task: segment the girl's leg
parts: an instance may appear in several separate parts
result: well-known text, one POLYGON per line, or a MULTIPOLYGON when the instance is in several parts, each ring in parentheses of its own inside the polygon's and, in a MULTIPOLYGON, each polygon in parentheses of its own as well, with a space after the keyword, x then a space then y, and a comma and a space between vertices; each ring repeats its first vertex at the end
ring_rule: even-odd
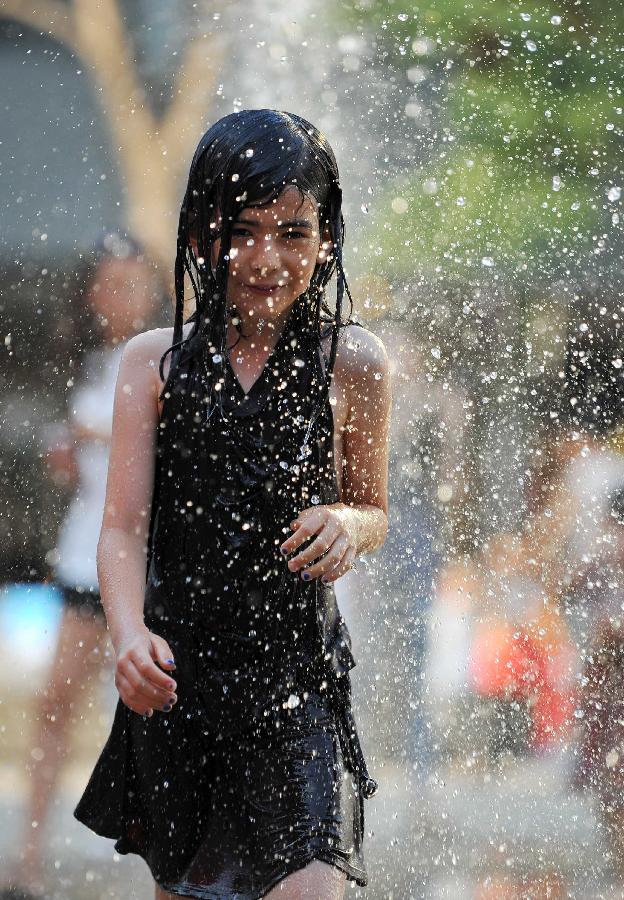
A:
POLYGON ((310 864, 286 877, 275 886, 267 895, 267 900, 310 900, 342 900, 344 894, 346 875, 337 868, 320 860, 314 860, 310 864))
POLYGON ((25 829, 20 848, 20 853, 12 873, 12 883, 37 891, 41 889, 42 862, 43 848, 41 843, 43 827, 58 775, 67 753, 70 727, 78 721, 79 710, 93 694, 104 662, 107 634, 105 622, 100 618, 82 617, 76 609, 66 607, 62 617, 57 645, 47 684, 33 710, 35 717, 32 745, 42 751, 41 761, 30 761, 30 789, 25 818, 25 829), (36 828, 31 827, 34 820, 38 823, 36 828))

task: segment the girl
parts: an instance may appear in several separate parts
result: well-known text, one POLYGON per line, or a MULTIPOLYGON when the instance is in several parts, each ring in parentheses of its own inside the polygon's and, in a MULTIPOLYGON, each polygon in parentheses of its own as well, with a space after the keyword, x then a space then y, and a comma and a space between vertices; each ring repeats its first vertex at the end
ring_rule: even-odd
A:
POLYGON ((99 834, 115 839, 117 852, 141 854, 155 878, 157 900, 173 896, 257 898, 342 898, 345 878, 367 884, 362 852, 363 800, 374 793, 351 712, 349 669, 354 665, 348 630, 337 608, 333 583, 352 568, 355 557, 382 545, 387 531, 387 441, 390 407, 388 361, 381 341, 342 318, 344 229, 337 164, 325 136, 301 117, 272 110, 251 110, 226 116, 205 133, 194 155, 180 215, 175 269, 176 301, 174 328, 140 334, 125 350, 118 380, 106 504, 98 555, 101 593, 116 657, 116 684, 120 697, 111 733, 74 815, 99 834), (184 272, 193 287, 195 311, 183 326, 184 272), (330 311, 324 289, 337 271, 336 309, 330 311))

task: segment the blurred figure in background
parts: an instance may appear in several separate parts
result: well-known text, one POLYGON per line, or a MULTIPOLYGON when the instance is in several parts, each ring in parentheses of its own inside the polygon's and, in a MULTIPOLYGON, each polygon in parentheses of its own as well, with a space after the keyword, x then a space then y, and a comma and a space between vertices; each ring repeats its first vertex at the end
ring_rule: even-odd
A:
POLYGON ((578 745, 571 780, 573 788, 589 791, 597 801, 596 812, 604 826, 620 881, 624 882, 624 775, 622 761, 624 734, 622 703, 624 680, 624 632, 622 628, 622 604, 624 600, 624 545, 622 524, 624 473, 624 372, 622 360, 622 309, 609 311, 602 298, 589 292, 589 297, 570 310, 559 432, 543 450, 562 463, 562 472, 549 499, 549 531, 552 550, 549 562, 549 580, 553 590, 558 592, 561 612, 567 621, 577 649, 577 678, 581 680, 577 696, 578 745))
POLYGON ((81 710, 97 693, 102 668, 110 664, 106 622, 98 592, 96 552, 104 505, 115 386, 120 358, 126 340, 152 325, 157 306, 154 274, 140 247, 130 238, 117 232, 104 235, 95 247, 83 283, 84 318, 78 323, 78 333, 82 335, 81 364, 68 404, 69 422, 45 429, 48 468, 53 479, 73 489, 72 499, 60 531, 53 567, 55 581, 63 593, 63 611, 55 653, 46 688, 42 692, 33 711, 32 746, 40 749, 40 759, 29 762, 30 796, 25 814, 21 850, 10 873, 9 884, 0 896, 27 899, 44 895, 44 827, 58 776, 68 752, 71 729, 78 722, 81 710))
POLYGON ((578 707, 580 718, 580 738, 572 779, 572 786, 579 791, 587 790, 593 795, 613 853, 613 862, 620 880, 624 882, 624 480, 621 487, 613 493, 609 521, 604 522, 606 539, 601 554, 594 559, 585 579, 585 598, 591 597, 590 619, 592 637, 586 653, 578 707))
POLYGON ((462 387, 456 382, 431 374, 429 361, 418 341, 416 325, 407 320, 391 322, 384 334, 390 360, 393 383, 393 407, 390 440, 389 475, 389 527, 387 540, 375 557, 378 586, 382 596, 373 603, 372 616, 381 620, 372 626, 370 634, 386 633, 389 637, 384 643, 384 654, 397 662, 385 684, 397 686, 388 706, 395 713, 389 745, 393 754, 398 751, 410 761, 413 769, 426 774, 430 767, 431 753, 428 722, 424 702, 424 663, 427 616, 433 593, 433 585, 443 558, 445 543, 451 538, 453 510, 462 497, 462 464, 466 440, 462 387))

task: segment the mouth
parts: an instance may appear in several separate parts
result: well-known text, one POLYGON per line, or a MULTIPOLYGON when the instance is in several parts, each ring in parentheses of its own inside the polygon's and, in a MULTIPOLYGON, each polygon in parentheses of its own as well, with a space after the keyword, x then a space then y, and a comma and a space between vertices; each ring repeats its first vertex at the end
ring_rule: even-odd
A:
POLYGON ((278 290, 282 285, 254 285, 245 283, 245 288, 263 296, 269 296, 278 290))

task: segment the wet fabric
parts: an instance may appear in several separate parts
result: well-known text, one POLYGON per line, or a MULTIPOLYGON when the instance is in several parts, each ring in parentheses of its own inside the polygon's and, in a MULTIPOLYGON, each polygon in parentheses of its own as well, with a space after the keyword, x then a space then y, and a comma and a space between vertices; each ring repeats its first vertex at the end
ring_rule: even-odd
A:
POLYGON ((181 360, 175 384, 165 401, 159 428, 144 618, 148 627, 168 640, 175 658, 178 701, 170 712, 143 719, 119 701, 110 735, 74 815, 99 834, 117 839, 116 851, 143 855, 158 883, 189 897, 260 897, 279 879, 315 856, 335 864, 362 885, 367 882, 360 852, 364 821, 363 800, 377 788, 367 771, 351 709, 349 670, 354 666, 349 632, 338 609, 333 586, 292 573, 278 547, 291 532, 289 525, 302 508, 339 500, 333 457, 333 418, 329 399, 312 426, 309 418, 324 379, 308 298, 304 294, 294 305, 277 344, 253 387, 245 394, 230 365, 225 365, 220 407, 207 404, 207 368, 214 360, 181 360), (305 695, 316 694, 321 722, 313 730, 307 720, 295 744, 296 783, 316 809, 333 809, 332 842, 319 845, 318 826, 298 802, 284 802, 293 749, 276 737, 275 718, 284 710, 306 709, 305 695), (265 817, 247 832, 241 822, 243 799, 250 802, 261 787, 254 778, 256 754, 274 765, 273 783, 284 782, 264 795, 265 817), (227 756, 240 746, 231 764, 250 767, 250 774, 235 784, 240 793, 225 811, 227 756), (317 766, 302 765, 308 740, 323 745, 329 775, 320 779, 317 766), (217 874, 198 873, 197 860, 227 854, 217 874), (229 851, 212 843, 227 832, 237 836, 229 851), (278 847, 287 833, 298 835, 292 854, 278 847), (236 886, 223 891, 224 872, 237 870, 236 886), (258 722, 268 730, 252 753, 258 722), (271 844, 279 859, 261 857, 271 844), (350 792, 336 787, 348 781, 354 786, 350 792), (217 822, 211 802, 220 803, 217 822))

